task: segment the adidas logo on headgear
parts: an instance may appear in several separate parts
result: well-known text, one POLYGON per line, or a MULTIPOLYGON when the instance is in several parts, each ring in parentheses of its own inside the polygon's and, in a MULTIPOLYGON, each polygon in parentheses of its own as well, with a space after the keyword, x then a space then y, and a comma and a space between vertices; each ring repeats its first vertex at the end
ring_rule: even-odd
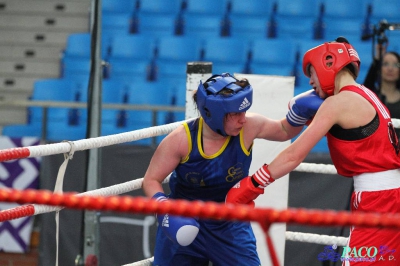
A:
POLYGON ((244 98, 244 99, 240 106, 239 105, 239 110, 241 110, 247 108, 249 106, 250 106, 251 103, 249 102, 247 98, 244 98))

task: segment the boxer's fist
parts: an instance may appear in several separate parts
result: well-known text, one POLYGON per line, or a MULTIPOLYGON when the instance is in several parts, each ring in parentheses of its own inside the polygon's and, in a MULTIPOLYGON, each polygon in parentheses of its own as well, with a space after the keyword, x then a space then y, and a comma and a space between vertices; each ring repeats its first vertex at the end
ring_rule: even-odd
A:
POLYGON ((239 182, 230 189, 227 194, 225 201, 226 203, 243 204, 247 204, 254 207, 254 200, 260 195, 264 193, 264 188, 266 187, 275 181, 272 177, 267 164, 265 164, 260 168, 251 176, 246 177, 239 182))
POLYGON ((251 176, 248 176, 243 179, 233 186, 228 192, 225 201, 226 203, 241 204, 247 204, 251 206, 252 208, 254 205, 254 200, 260 195, 264 193, 264 189, 259 187, 255 187, 251 180, 251 176))
MULTIPOLYGON (((177 243, 182 246, 188 246, 193 242, 197 235, 199 231, 200 226, 196 219, 193 218, 177 216, 168 214, 162 215, 157 215, 157 220, 163 231, 169 239, 175 243, 177 243)), ((152 197, 158 201, 163 201, 167 200, 166 194, 159 192, 152 197)))
POLYGON ((315 91, 312 89, 303 93, 302 93, 291 99, 289 103, 289 110, 286 116, 287 121, 294 127, 303 126, 307 123, 308 120, 312 119, 318 110, 321 104, 323 103, 324 99, 320 98, 315 91))

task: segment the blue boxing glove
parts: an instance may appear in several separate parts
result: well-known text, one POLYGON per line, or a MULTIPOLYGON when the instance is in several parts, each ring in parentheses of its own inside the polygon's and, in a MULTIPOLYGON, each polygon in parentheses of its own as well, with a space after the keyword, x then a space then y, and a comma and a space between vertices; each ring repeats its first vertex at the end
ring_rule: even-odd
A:
MULTIPOLYGON (((157 215, 157 220, 163 231, 170 240, 182 246, 188 246, 193 242, 197 235, 199 231, 200 226, 196 219, 187 217, 175 216, 167 214, 162 215, 157 215)), ((167 200, 167 198, 165 194, 161 192, 157 192, 152 198, 156 199, 156 200, 161 202, 167 200)))
POLYGON ((298 95, 291 99, 289 103, 289 110, 286 116, 286 118, 290 125, 295 127, 304 126, 308 120, 312 119, 318 110, 322 103, 323 103, 324 99, 320 98, 315 91, 312 89, 298 95))

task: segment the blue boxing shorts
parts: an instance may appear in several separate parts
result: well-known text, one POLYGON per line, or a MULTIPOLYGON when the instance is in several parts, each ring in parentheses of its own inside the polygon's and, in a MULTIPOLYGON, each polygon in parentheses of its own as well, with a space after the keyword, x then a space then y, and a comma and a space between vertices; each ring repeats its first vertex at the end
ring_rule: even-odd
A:
POLYGON ((200 228, 199 232, 195 240, 189 246, 181 246, 171 241, 164 233, 159 225, 157 232, 153 266, 208 266, 210 260, 214 266, 224 266, 228 265, 235 266, 260 266, 260 262, 256 248, 256 240, 252 229, 250 223, 245 222, 212 221, 210 220, 199 220, 200 228))

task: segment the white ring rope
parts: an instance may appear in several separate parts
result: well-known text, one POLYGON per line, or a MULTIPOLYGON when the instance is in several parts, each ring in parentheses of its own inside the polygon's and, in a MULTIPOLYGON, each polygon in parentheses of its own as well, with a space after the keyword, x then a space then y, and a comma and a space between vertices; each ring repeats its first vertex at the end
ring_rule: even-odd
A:
MULTIPOLYGON (((80 151, 90 149, 97 148, 119 144, 157 136, 168 134, 184 122, 193 120, 193 118, 185 120, 163 125, 151 127, 143 129, 126 132, 112 135, 78 140, 73 142, 76 151, 80 151)), ((61 154, 68 153, 71 149, 71 145, 66 142, 47 144, 42 145, 24 147, 29 149, 30 153, 28 157, 38 157, 50 155, 61 154)), ((400 119, 392 119, 393 124, 395 128, 400 128, 400 119)))
MULTIPOLYGON (((122 133, 111 135, 73 141, 75 149, 75 151, 79 151, 102 147, 109 146, 117 144, 125 143, 138 140, 168 134, 184 122, 190 121, 194 119, 185 120, 163 125, 150 127, 148 128, 137 130, 122 133)), ((62 142, 60 143, 47 144, 41 145, 24 147, 29 149, 30 153, 28 157, 38 157, 58 154, 70 152, 71 147, 70 143, 62 142)))
POLYGON ((337 171, 334 165, 325 164, 305 163, 301 163, 299 166, 294 169, 294 171, 303 172, 308 172, 326 174, 337 174, 337 171))
MULTIPOLYGON (((344 237, 340 237, 324 235, 305 233, 293 232, 287 231, 286 233, 285 231, 285 236, 286 240, 293 241, 311 243, 334 246, 332 245, 341 246, 346 246, 348 241, 348 238, 344 237)), ((154 259, 154 257, 152 257, 147 259, 139 261, 129 264, 121 265, 124 266, 150 266, 154 259)))
POLYGON ((294 232, 287 231, 285 235, 287 240, 301 242, 313 243, 317 244, 328 245, 347 246, 348 238, 344 237, 340 237, 324 235, 308 233, 294 232))
MULTIPOLYGON (((117 195, 129 192, 135 190, 142 188, 143 178, 139 178, 134 180, 107 187, 102 188, 77 194, 77 196, 84 196, 82 195, 91 196, 108 196, 117 195)), ((63 209, 63 207, 57 207, 45 205, 41 205, 33 204, 35 208, 34 215, 51 212, 56 211, 63 209)), ((169 181, 170 175, 164 179, 163 183, 168 183, 169 181)))

